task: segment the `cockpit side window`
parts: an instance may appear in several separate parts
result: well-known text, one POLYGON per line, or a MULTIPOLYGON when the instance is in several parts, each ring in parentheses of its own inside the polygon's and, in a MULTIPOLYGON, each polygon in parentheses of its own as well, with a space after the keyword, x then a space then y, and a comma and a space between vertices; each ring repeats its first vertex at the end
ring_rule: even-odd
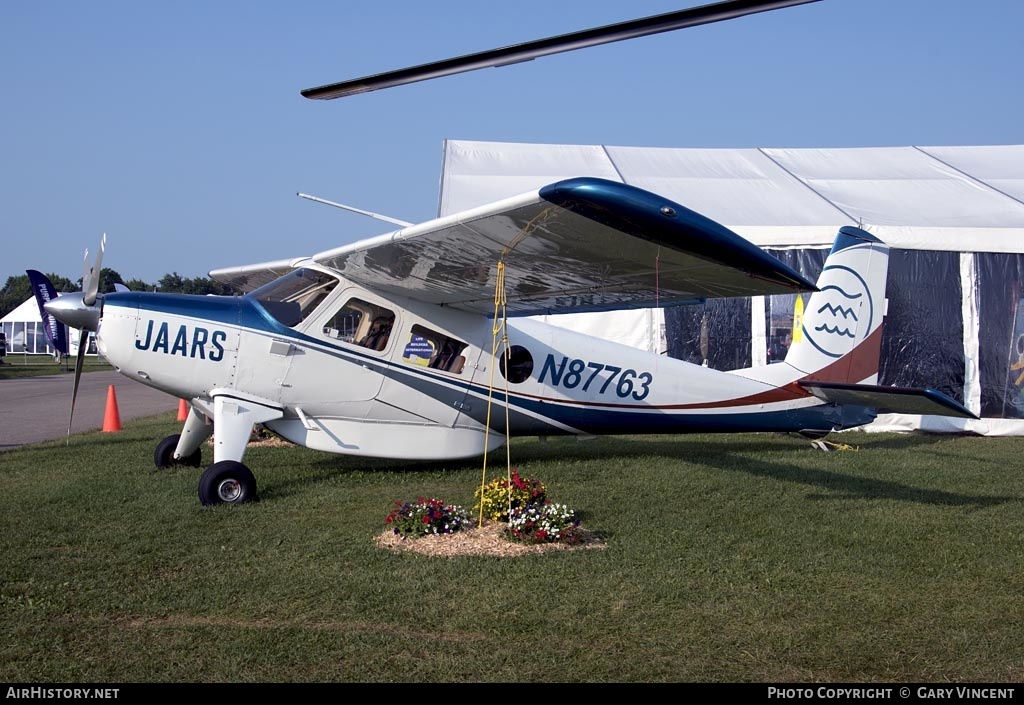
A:
POLYGON ((338 280, 330 275, 313 269, 299 268, 251 292, 248 296, 254 299, 279 322, 288 327, 295 327, 307 318, 338 284, 338 280))
POLYGON ((329 338, 378 351, 384 350, 387 345, 395 319, 394 311, 358 298, 351 298, 324 324, 323 334, 329 338))

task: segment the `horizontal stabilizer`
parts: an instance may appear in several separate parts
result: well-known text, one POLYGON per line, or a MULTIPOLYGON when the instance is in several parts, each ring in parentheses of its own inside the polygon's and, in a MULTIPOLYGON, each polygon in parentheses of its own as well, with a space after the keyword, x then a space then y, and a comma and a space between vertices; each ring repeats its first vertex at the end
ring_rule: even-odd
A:
POLYGON ((873 408, 882 413, 936 415, 975 419, 979 418, 965 407, 947 395, 932 389, 901 388, 884 386, 808 381, 800 381, 799 385, 821 400, 835 404, 860 406, 873 408))

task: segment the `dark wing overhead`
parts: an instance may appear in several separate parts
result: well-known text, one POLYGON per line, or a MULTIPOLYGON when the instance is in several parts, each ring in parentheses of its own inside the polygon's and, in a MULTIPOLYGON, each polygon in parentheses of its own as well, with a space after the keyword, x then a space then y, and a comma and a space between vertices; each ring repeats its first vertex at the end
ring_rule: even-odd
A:
POLYGON ((303 90, 302 94, 305 98, 328 100, 489 67, 498 67, 531 60, 538 57, 731 19, 762 12, 819 1, 815 0, 728 0, 722 2, 667 13, 467 55, 303 90))

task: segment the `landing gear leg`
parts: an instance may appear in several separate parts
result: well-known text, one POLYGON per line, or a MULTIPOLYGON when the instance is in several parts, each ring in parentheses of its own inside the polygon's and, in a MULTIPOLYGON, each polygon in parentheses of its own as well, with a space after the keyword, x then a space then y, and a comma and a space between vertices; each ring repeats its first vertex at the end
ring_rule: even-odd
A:
POLYGON ((165 468, 177 466, 199 467, 201 463, 201 444, 213 433, 213 426, 204 414, 200 413, 194 407, 190 409, 181 434, 172 435, 165 438, 157 445, 154 455, 154 463, 157 468, 165 468))
MULTIPOLYGON (((257 488, 255 478, 249 469, 241 462, 255 424, 283 417, 283 409, 263 401, 237 396, 236 392, 230 396, 226 393, 215 395, 213 404, 214 454, 214 463, 205 470, 199 481, 198 494, 201 503, 205 506, 223 503, 238 504, 253 501, 257 498, 257 488)), ((186 428, 194 415, 199 413, 193 407, 186 422, 186 428)))

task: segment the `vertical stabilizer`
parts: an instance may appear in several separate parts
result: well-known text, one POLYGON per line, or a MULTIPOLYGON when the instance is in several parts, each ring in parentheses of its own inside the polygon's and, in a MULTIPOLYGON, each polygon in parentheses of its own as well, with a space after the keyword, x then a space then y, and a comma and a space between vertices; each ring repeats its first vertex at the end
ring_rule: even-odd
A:
POLYGON ((888 265, 888 247, 872 235, 858 228, 848 226, 841 228, 817 283, 818 291, 811 294, 804 307, 802 324, 799 337, 795 336, 784 362, 802 371, 809 379, 823 381, 873 384, 877 381, 882 325, 885 310, 885 288, 888 265))

